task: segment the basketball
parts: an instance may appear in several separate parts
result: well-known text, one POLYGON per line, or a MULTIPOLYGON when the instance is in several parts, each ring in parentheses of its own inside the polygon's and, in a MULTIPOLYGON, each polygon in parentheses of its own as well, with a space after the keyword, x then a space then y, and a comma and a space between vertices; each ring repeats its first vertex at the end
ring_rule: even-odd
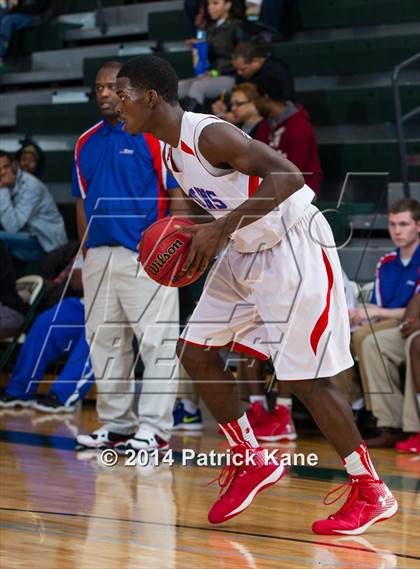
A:
POLYGON ((167 217, 157 221, 151 225, 144 231, 139 247, 139 255, 138 259, 148 276, 160 284, 172 287, 181 287, 192 283, 198 279, 204 272, 198 271, 189 277, 182 269, 185 261, 188 255, 192 237, 188 234, 184 234, 178 231, 176 226, 184 227, 193 225, 195 223, 186 218, 167 217))

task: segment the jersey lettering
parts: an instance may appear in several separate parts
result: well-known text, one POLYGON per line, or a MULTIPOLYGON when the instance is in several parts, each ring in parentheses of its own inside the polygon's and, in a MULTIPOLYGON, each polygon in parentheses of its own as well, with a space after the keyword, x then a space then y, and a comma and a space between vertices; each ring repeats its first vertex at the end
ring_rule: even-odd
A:
POLYGON ((202 207, 206 209, 212 210, 217 209, 226 209, 227 205, 221 200, 216 196, 215 192, 196 187, 189 189, 188 194, 190 198, 191 198, 202 207))

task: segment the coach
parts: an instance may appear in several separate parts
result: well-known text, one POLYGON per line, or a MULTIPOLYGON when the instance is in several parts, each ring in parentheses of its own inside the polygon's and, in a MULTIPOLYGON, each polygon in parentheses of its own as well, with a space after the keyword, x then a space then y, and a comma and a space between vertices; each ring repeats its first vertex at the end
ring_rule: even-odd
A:
POLYGON ((172 425, 172 412, 177 390, 177 366, 175 358, 175 346, 179 331, 178 289, 159 286, 147 276, 137 261, 136 246, 144 230, 153 222, 167 214, 171 196, 176 192, 177 184, 162 163, 160 142, 151 135, 130 136, 124 129, 117 112, 119 100, 115 92, 115 80, 121 65, 117 62, 108 62, 97 73, 95 85, 96 101, 104 119, 81 135, 76 144, 72 194, 77 198, 77 222, 79 235, 86 249, 83 277, 85 300, 86 333, 97 384, 97 412, 103 426, 89 435, 78 435, 77 442, 80 447, 99 447, 125 443, 132 448, 149 450, 166 447, 172 425), (140 353, 145 368, 137 415, 134 410, 134 362, 132 346, 133 334, 137 337, 140 353))

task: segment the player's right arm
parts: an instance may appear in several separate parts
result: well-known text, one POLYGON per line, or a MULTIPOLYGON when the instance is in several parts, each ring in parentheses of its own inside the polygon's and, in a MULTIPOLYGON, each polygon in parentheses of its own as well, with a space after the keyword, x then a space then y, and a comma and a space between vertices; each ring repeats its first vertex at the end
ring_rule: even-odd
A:
POLYGON ((250 176, 256 176, 262 179, 257 191, 243 203, 223 217, 206 224, 183 228, 182 232, 193 234, 189 255, 184 265, 184 270, 191 274, 206 267, 225 242, 226 238, 237 230, 250 224, 265 216, 301 188, 304 184, 304 177, 295 165, 265 144, 248 138, 238 129, 225 123, 216 122, 203 129, 198 142, 200 152, 205 159, 216 168, 229 170, 233 169, 250 176))

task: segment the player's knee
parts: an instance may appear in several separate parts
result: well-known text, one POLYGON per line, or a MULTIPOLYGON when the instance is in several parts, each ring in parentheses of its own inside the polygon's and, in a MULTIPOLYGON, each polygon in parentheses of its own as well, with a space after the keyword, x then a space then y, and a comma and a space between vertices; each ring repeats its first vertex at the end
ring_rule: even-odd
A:
POLYGON ((186 342, 181 339, 178 339, 176 351, 178 358, 187 372, 188 372, 190 376, 194 376, 194 370, 199 366, 205 365, 207 360, 206 355, 207 353, 203 347, 195 345, 190 344, 186 342))

